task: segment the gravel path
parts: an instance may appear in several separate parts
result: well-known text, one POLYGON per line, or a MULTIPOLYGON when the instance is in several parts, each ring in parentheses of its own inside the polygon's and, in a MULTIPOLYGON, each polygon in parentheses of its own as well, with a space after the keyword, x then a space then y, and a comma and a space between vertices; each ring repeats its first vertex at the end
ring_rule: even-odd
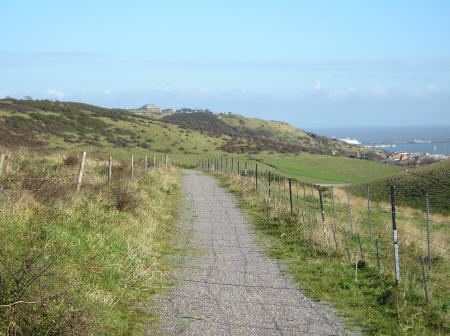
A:
POLYGON ((347 335, 342 324, 331 308, 307 298, 293 283, 291 278, 281 273, 279 263, 275 260, 266 259, 254 241, 254 237, 244 217, 237 207, 235 197, 219 186, 214 179, 195 171, 184 171, 183 188, 185 208, 178 223, 190 237, 190 244, 203 252, 182 258, 182 267, 174 274, 177 284, 170 292, 157 298, 158 304, 162 307, 160 313, 163 318, 162 330, 167 335, 316 335, 347 335))

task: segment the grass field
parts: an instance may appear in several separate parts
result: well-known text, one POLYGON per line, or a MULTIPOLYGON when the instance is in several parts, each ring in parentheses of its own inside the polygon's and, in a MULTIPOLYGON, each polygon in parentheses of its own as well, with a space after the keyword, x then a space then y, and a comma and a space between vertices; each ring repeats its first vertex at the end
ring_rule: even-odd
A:
POLYGON ((390 176, 403 170, 399 167, 369 161, 323 155, 311 155, 307 153, 303 153, 298 155, 281 156, 276 154, 272 155, 260 155, 258 158, 269 164, 274 166, 295 177, 306 182, 315 183, 349 183, 373 180, 381 177, 390 176))
POLYGON ((173 224, 179 186, 179 173, 174 169, 154 169, 147 173, 143 172, 142 161, 136 161, 135 178, 131 181, 129 162, 114 158, 112 170, 112 185, 107 187, 107 161, 94 158, 89 153, 80 193, 75 192, 75 184, 78 168, 78 158, 61 153, 43 155, 30 150, 8 152, 0 177, 0 235, 2 243, 0 247, 0 335, 142 335, 144 325, 157 320, 157 315, 149 303, 152 294, 162 291, 167 285, 166 276, 171 264, 166 256, 178 252, 173 249, 175 231, 173 224))

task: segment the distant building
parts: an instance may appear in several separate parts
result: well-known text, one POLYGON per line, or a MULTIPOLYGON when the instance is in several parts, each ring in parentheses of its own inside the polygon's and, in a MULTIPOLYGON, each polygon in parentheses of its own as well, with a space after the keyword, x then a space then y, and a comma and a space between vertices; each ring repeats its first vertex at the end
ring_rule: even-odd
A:
POLYGON ((163 113, 166 114, 172 114, 176 113, 176 109, 164 109, 160 111, 163 113))
POLYGON ((140 110, 151 113, 151 112, 156 113, 160 113, 160 107, 157 106, 153 104, 147 104, 143 106, 138 109, 140 110))

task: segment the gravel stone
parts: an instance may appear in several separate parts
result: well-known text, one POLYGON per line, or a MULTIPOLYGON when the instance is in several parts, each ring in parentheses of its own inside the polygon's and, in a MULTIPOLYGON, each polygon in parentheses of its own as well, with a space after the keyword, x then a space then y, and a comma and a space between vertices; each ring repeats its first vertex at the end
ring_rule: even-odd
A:
MULTIPOLYGON (((226 335, 230 336, 273 335, 287 336, 294 335, 354 335, 356 332, 348 332, 334 310, 328 305, 307 298, 289 276, 281 273, 283 266, 279 261, 266 258, 254 241, 254 237, 246 219, 238 208, 235 197, 219 186, 216 180, 196 171, 184 170, 183 187, 184 208, 178 224, 189 238, 189 244, 202 252, 180 258, 180 267, 173 274, 176 285, 168 292, 157 297, 156 301, 160 308, 159 314, 162 318, 162 332, 167 335, 226 335)), ((155 334, 149 329, 148 335, 155 334)))

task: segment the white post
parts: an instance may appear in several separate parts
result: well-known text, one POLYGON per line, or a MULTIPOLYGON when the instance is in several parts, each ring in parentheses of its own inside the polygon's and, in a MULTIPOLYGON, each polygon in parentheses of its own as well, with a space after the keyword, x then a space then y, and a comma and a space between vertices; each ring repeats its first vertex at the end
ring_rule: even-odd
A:
POLYGON ((133 180, 134 176, 134 157, 135 156, 131 155, 131 177, 133 180))
POLYGON ((82 158, 81 158, 79 170, 77 182, 77 192, 81 191, 80 190, 82 179, 82 177, 84 169, 85 160, 86 156, 86 152, 82 152, 82 158))
POLYGON ((147 172, 147 156, 145 156, 144 165, 144 172, 147 172))

